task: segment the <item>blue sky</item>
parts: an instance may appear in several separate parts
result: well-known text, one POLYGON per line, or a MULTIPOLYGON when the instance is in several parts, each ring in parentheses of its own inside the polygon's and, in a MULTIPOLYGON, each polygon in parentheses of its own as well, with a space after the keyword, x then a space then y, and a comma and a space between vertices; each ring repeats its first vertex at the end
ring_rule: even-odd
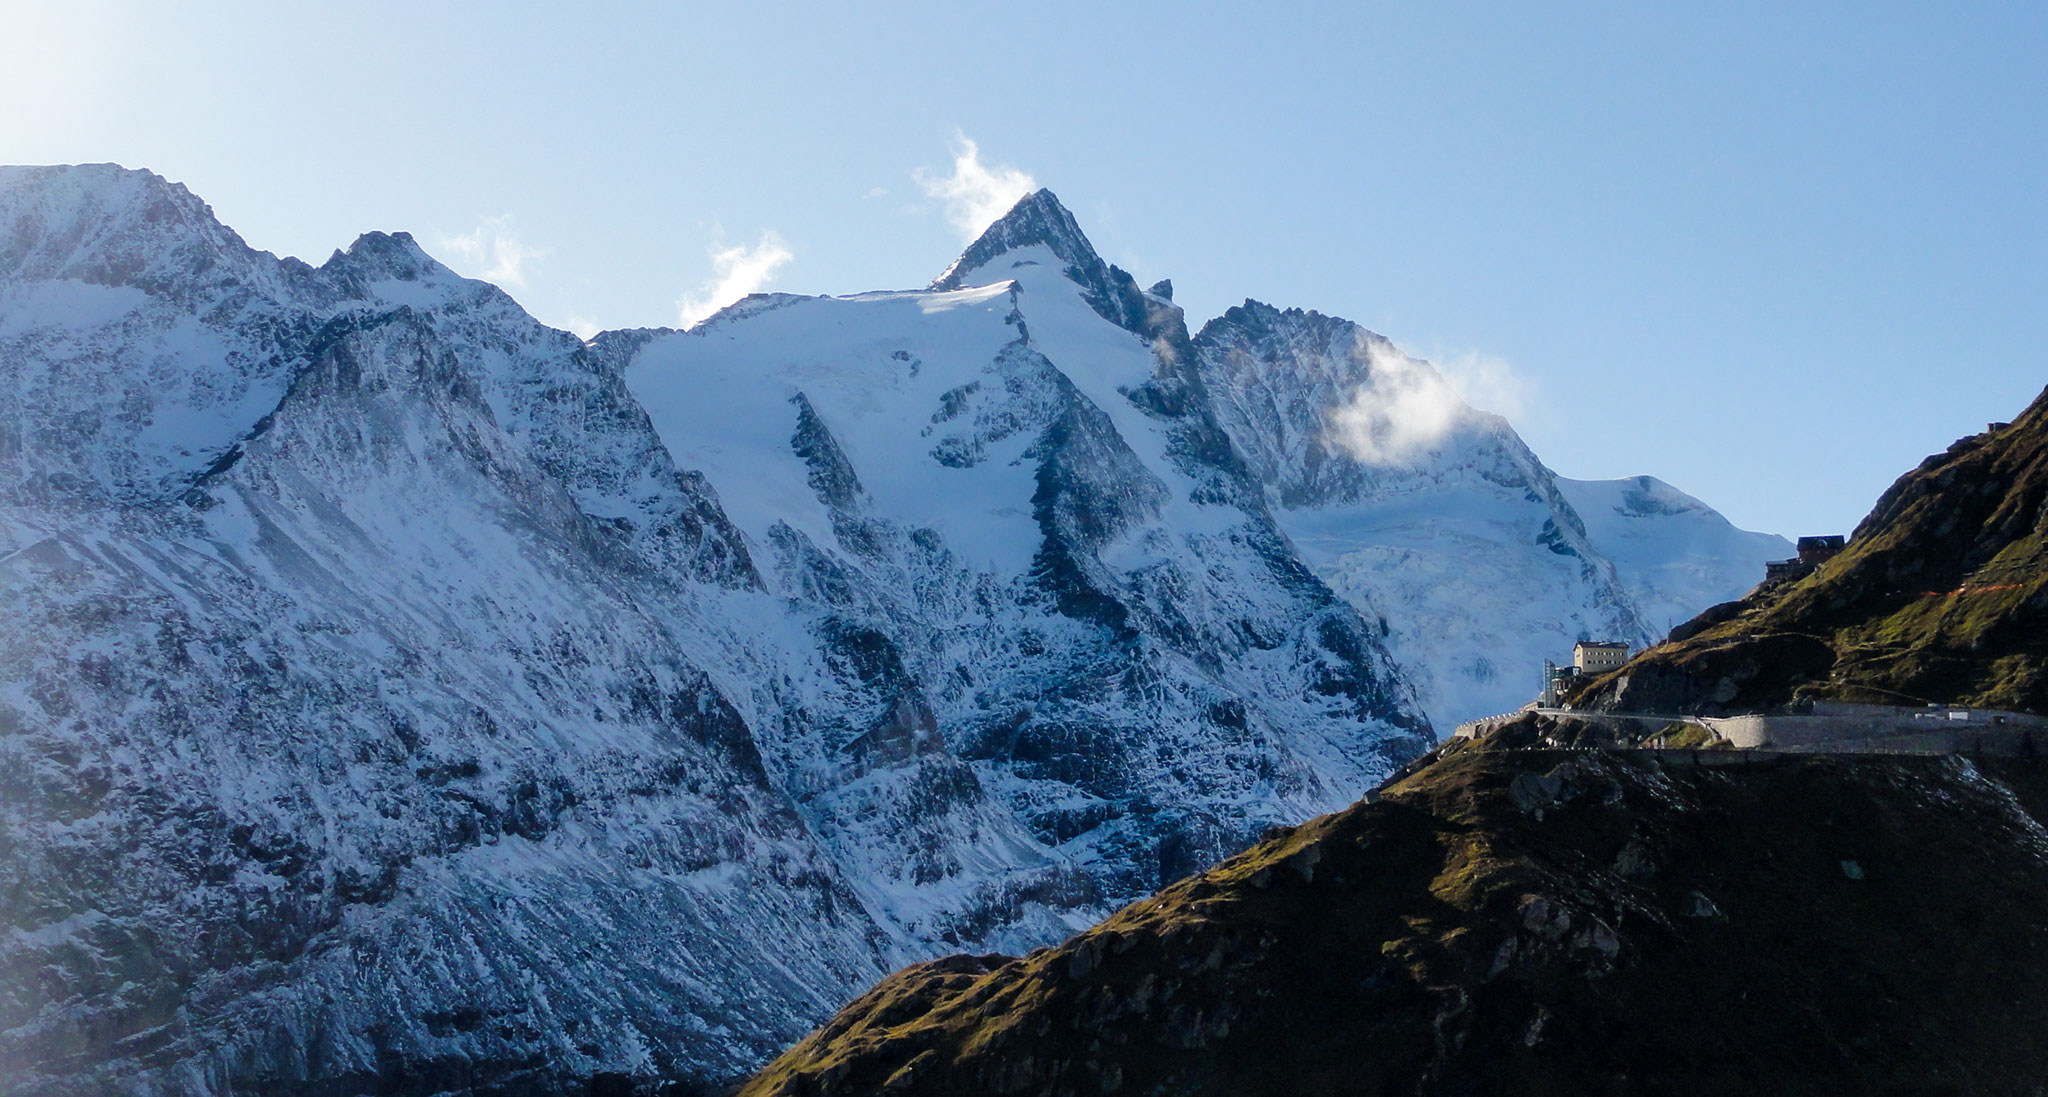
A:
POLYGON ((495 273, 538 317, 563 327, 673 324, 725 274, 786 291, 833 293, 923 285, 960 250, 965 194, 935 196, 969 139, 990 177, 1006 169, 1059 192, 1106 256, 1148 281, 1169 276, 1195 324, 1248 296, 1358 319, 1466 381, 1476 403, 1508 412, 1541 458, 1569 477, 1658 474, 1750 527, 1788 533, 1847 531, 1892 479, 1957 436, 2015 414, 2047 384, 2048 306, 2048 6, 1856 4, 1246 5, 1196 4, 340 4, 0 3, 0 162, 121 161, 185 182, 255 246, 318 261, 365 229, 407 230, 465 274, 495 273))

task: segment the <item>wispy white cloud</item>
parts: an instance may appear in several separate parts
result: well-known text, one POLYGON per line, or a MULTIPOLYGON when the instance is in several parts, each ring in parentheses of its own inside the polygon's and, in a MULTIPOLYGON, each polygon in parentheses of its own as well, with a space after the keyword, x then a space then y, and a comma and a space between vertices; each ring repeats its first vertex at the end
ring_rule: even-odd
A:
POLYGON ((580 338, 587 341, 603 330, 600 324, 584 315, 571 313, 566 322, 566 329, 580 338))
POLYGON ((509 215, 484 219, 472 232, 459 236, 439 236, 436 241, 436 251, 448 257, 449 265, 464 275, 504 286, 525 287, 524 264, 546 254, 544 250, 528 245, 515 236, 511 228, 512 219, 509 215))
POLYGON ((1440 367, 1408 356, 1387 343, 1374 340, 1360 346, 1368 361, 1368 378, 1329 419, 1330 438, 1356 458, 1370 464, 1388 465, 1408 462, 1446 439, 1457 427, 1477 415, 1474 404, 1511 417, 1522 415, 1532 388, 1504 359, 1470 352, 1448 357, 1440 367))
POLYGON ((684 295, 677 303, 681 325, 686 328, 694 326, 724 307, 766 287, 779 269, 794 258, 793 253, 775 231, 766 231, 753 247, 739 246, 714 250, 711 256, 715 276, 705 283, 698 292, 684 295))
POLYGON ((977 143, 963 135, 956 134, 956 151, 951 174, 942 176, 920 167, 912 173, 914 180, 927 195, 944 203, 946 218, 966 241, 972 241, 990 224, 1005 214, 1021 198, 1038 188, 1031 174, 1006 165, 986 165, 981 161, 977 143))
POLYGON ((1431 360, 1437 369, 1464 401, 1473 406, 1519 422, 1530 412, 1536 396, 1535 384, 1515 369, 1509 361, 1497 356, 1471 350, 1435 355, 1431 360))

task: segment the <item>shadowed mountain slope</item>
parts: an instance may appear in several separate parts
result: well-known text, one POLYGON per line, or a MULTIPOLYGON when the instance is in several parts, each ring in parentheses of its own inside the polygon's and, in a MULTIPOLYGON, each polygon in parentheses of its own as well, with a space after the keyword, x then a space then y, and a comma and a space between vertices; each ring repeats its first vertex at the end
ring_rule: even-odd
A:
POLYGON ((754 1079, 744 1096, 891 1094, 1625 1094, 2023 1093, 2038 1080, 2048 996, 2048 837, 2039 820, 2048 785, 2039 762, 1818 758, 1707 766, 1680 756, 1468 749, 1462 742, 1370 802, 1286 832, 1055 947, 1019 959, 962 956, 909 968, 884 981, 754 1079))

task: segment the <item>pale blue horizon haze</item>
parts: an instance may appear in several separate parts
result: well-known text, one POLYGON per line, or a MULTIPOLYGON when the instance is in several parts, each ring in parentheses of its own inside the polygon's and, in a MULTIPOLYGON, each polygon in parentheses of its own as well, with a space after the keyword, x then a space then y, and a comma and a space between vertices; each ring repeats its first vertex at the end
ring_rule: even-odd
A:
POLYGON ((544 322, 575 330, 676 324, 708 307, 712 283, 816 294, 923 286, 955 257, 991 201, 1028 182, 1054 189, 1104 255, 1146 282, 1171 277, 1193 328, 1246 297, 1348 317, 1443 365, 1481 406, 1506 413, 1546 464, 1576 479, 1656 474, 1747 527, 1781 533, 1847 532, 1893 479, 1957 437, 2017 414, 2048 382, 2048 215, 2040 198, 2048 159, 2048 9, 2038 5, 1343 5, 1085 4, 667 5, 22 3, 0 0, 0 163, 117 162, 183 182, 254 246, 318 263, 366 230, 407 231, 457 271, 495 280, 544 322))

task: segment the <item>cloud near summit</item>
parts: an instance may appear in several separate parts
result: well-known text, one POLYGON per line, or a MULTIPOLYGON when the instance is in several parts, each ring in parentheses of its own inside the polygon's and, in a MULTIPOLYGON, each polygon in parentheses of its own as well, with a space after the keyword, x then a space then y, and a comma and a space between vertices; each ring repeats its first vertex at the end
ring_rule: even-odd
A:
POLYGON ((484 218, 472 232, 459 236, 437 236, 436 249, 449 256, 449 265, 466 276, 481 279, 497 285, 525 288, 524 271, 525 264, 546 254, 543 249, 529 246, 512 232, 512 218, 508 215, 484 218))
POLYGON ((916 169, 912 174, 916 183, 927 195, 944 203, 946 218, 965 241, 971 242, 992 223, 1010 210, 1018 200, 1037 189, 1036 181, 1030 174, 1007 165, 982 163, 976 141, 957 134, 955 155, 951 174, 940 176, 925 168, 916 169))
POLYGON ((1462 424, 1479 414, 1474 404, 1508 416, 1521 416, 1531 387, 1501 358, 1469 353, 1445 357, 1436 365, 1410 357, 1388 344, 1362 340, 1360 348, 1369 363, 1367 378, 1329 418, 1329 438, 1363 463, 1381 465, 1408 463, 1445 440, 1462 424))
POLYGON ((685 328, 693 327, 724 307, 765 288, 778 270, 795 257, 778 233, 766 230, 754 246, 739 245, 713 251, 711 255, 715 276, 703 285, 698 292, 684 295, 677 303, 680 325, 685 328))

